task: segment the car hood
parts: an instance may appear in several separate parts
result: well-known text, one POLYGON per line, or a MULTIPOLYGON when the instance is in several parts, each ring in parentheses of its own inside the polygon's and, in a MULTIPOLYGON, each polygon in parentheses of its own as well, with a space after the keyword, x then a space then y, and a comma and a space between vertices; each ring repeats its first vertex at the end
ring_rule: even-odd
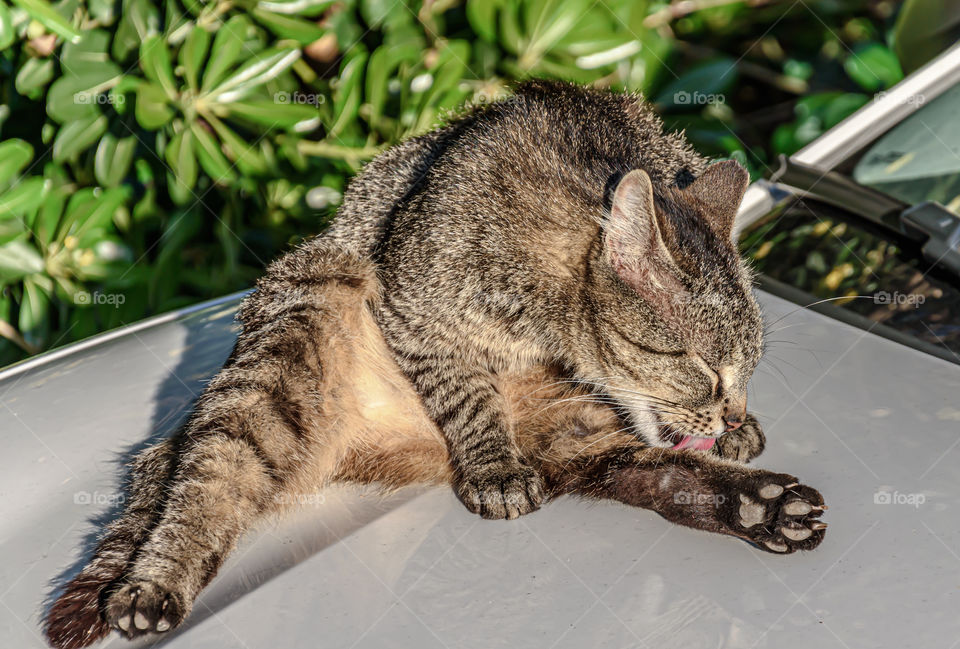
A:
MULTIPOLYGON (((249 533, 201 598, 184 626, 153 644, 165 647, 537 647, 947 647, 960 636, 960 501, 957 475, 960 368, 762 293, 770 347, 751 384, 750 405, 766 429, 767 449, 756 465, 795 475, 821 491, 829 505, 826 541, 814 552, 784 556, 764 554, 742 541, 677 527, 650 512, 612 503, 564 498, 516 521, 484 521, 468 513, 447 488, 408 488, 384 498, 361 488, 329 488, 298 512, 249 533)), ((233 319, 238 295, 66 347, 0 373, 3 458, 0 473, 0 645, 42 648, 41 621, 49 594, 90 555, 97 525, 115 515, 122 500, 122 463, 135 451, 176 429, 191 403, 228 354, 237 332, 233 319)), ((113 637, 106 642, 115 647, 145 646, 113 637)))

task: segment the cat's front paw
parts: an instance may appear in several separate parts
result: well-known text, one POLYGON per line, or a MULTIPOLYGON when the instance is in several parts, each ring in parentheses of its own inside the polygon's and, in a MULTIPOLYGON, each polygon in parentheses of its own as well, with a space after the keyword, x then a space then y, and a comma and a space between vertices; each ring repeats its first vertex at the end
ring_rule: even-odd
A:
POLYGON ((736 485, 730 494, 726 507, 727 523, 733 533, 752 542, 760 548, 773 553, 787 554, 800 550, 810 550, 818 546, 823 539, 827 525, 818 519, 826 508, 821 494, 811 487, 801 484, 792 476, 761 471, 736 485))
POLYGON ((108 597, 106 605, 105 616, 109 625, 119 631, 129 639, 150 633, 163 633, 179 625, 185 615, 186 610, 183 595, 166 589, 153 581, 136 581, 125 585, 108 597))
POLYGON ((513 519, 539 509, 544 497, 543 485, 540 477, 533 469, 518 462, 505 462, 465 471, 458 481, 456 490, 459 497, 469 510, 487 519, 513 519))
POLYGON ((748 413, 745 418, 743 425, 737 430, 726 433, 720 437, 714 447, 715 453, 721 457, 739 462, 746 463, 752 460, 761 454, 765 446, 765 436, 755 416, 748 413))

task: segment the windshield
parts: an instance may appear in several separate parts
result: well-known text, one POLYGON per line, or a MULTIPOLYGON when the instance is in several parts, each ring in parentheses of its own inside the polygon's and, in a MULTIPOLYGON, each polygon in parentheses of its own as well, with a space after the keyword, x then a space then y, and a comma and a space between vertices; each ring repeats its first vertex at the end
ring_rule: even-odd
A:
POLYGON ((912 205, 925 201, 936 201, 955 213, 960 214, 960 127, 957 122, 960 109, 960 85, 956 85, 924 105, 876 141, 857 161, 852 174, 856 182, 871 187, 912 205))

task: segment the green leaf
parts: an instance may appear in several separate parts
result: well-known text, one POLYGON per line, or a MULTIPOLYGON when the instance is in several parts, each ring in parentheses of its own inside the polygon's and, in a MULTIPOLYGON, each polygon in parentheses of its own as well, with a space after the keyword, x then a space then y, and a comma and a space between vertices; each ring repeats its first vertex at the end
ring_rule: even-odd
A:
POLYGON ((257 20, 279 38, 294 40, 303 45, 307 45, 319 39, 325 34, 326 30, 312 22, 297 18, 274 13, 256 8, 250 12, 257 20))
POLYGON ((899 7, 896 16, 896 22, 889 39, 892 43, 902 68, 908 75, 946 50, 956 42, 957 36, 956 30, 958 5, 951 2, 932 2, 928 0, 905 0, 899 7))
POLYGON ((21 181, 11 189, 0 195, 0 221, 16 217, 26 220, 31 220, 34 212, 43 200, 47 183, 42 177, 32 176, 21 181))
POLYGON ((32 344, 37 345, 45 338, 49 328, 48 312, 50 307, 50 300, 49 293, 41 287, 37 281, 28 278, 24 281, 23 290, 23 297, 21 302, 18 323, 19 330, 26 340, 32 344))
POLYGON ((0 2, 0 50, 7 48, 13 43, 15 37, 15 33, 13 24, 9 9, 5 2, 0 2))
POLYGON ((250 91, 267 82, 274 79, 300 58, 300 50, 289 48, 264 50, 238 69, 215 88, 209 92, 210 100, 220 103, 230 103, 247 95, 250 91))
POLYGON ((94 243, 84 236, 91 232, 100 232, 111 224, 114 215, 126 199, 130 190, 126 188, 119 187, 106 190, 98 188, 86 188, 79 191, 70 196, 64 216, 57 233, 57 237, 62 240, 69 236, 78 238, 78 246, 86 247, 94 243))
POLYGON ((467 70, 467 62, 470 58, 470 45, 465 41, 461 40, 447 41, 446 47, 440 53, 436 66, 432 72, 434 78, 421 103, 421 110, 427 107, 438 107, 446 92, 457 86, 467 70))
POLYGON ((178 180, 189 193, 196 184, 197 176, 197 163, 194 151, 194 139, 191 131, 184 130, 175 134, 168 145, 165 153, 166 161, 178 180))
POLYGON ((179 52, 179 62, 184 68, 184 74, 190 89, 196 90, 199 85, 200 71, 210 47, 211 37, 210 33, 197 25, 191 30, 179 52))
POLYGON ((69 160, 74 160, 77 155, 85 150, 100 138, 106 130, 108 125, 108 118, 104 115, 97 116, 67 123, 59 130, 53 144, 53 156, 54 162, 63 162, 69 160))
POLYGON ((46 0, 13 0, 14 4, 22 8, 29 16, 43 25, 51 32, 70 42, 76 43, 80 41, 83 34, 61 16, 46 0))
POLYGON ((159 36, 151 36, 142 42, 140 49, 140 64, 147 78, 159 85, 171 100, 177 98, 177 84, 174 78, 169 52, 165 40, 159 36))
POLYGON ((393 0, 360 0, 359 5, 361 15, 367 26, 373 29, 379 28, 388 17, 395 7, 393 0))
POLYGON ((224 185, 234 184, 237 178, 232 166, 223 154, 216 139, 198 123, 194 122, 189 125, 196 141, 196 154, 198 161, 205 172, 215 184, 224 185))
POLYGON ((119 185, 127 175, 137 147, 137 139, 132 135, 127 137, 119 138, 111 133, 107 133, 101 139, 94 158, 94 169, 97 182, 106 187, 111 187, 119 185))
POLYGON ((385 44, 377 48, 370 57, 370 61, 367 67, 366 88, 366 99, 370 107, 370 122, 375 125, 382 117, 387 98, 390 79, 396 69, 405 63, 411 66, 420 60, 422 53, 421 47, 415 42, 403 42, 392 45, 385 44))
POLYGON ((315 106, 303 104, 281 104, 271 100, 242 100, 233 102, 225 106, 225 113, 233 117, 241 118, 253 123, 268 127, 270 129, 276 128, 301 132, 312 130, 319 125, 319 114, 315 106))
POLYGON ((234 161, 241 173, 248 176, 262 174, 267 171, 267 163, 261 154, 252 146, 247 143, 232 130, 218 119, 212 116, 208 116, 208 120, 220 139, 228 157, 234 161))
POLYGON ((15 88, 20 94, 33 99, 39 98, 40 92, 54 78, 55 69, 53 58, 30 58, 20 67, 15 80, 15 88))
POLYGON ((110 104, 119 115, 125 115, 128 109, 128 105, 135 96, 137 90, 142 81, 141 77, 131 76, 121 76, 109 93, 109 100, 110 104))
POLYGON ((67 43, 63 47, 59 57, 64 74, 70 76, 105 79, 117 76, 121 73, 120 68, 111 60, 108 50, 111 34, 104 29, 93 29, 84 32, 82 39, 76 43, 67 43))
POLYGON ((307 16, 313 17, 321 14, 338 0, 260 0, 255 7, 262 10, 280 14, 307 16))
POLYGON ((246 33, 252 26, 247 17, 241 14, 230 19, 217 31, 208 63, 203 77, 202 90, 207 91, 219 84, 228 72, 240 58, 246 33))
POLYGON ((25 222, 18 219, 0 220, 0 246, 16 239, 29 239, 30 233, 25 222))
POLYGON ((7 185, 19 172, 23 170, 33 157, 33 147, 25 141, 18 139, 10 139, 0 143, 0 186, 7 185))
POLYGON ((39 242, 45 246, 54 240, 67 199, 69 190, 64 187, 59 187, 47 192, 32 225, 32 232, 39 242))
POLYGON ((144 128, 148 130, 156 130, 167 124, 172 118, 175 113, 167 102, 167 95, 161 87, 143 81, 137 88, 135 114, 137 122, 144 128))
POLYGON ((591 0, 566 0, 558 7, 548 0, 526 3, 527 12, 525 25, 532 28, 529 34, 529 41, 521 58, 521 63, 526 59, 536 61, 563 41, 589 14, 589 10, 592 4, 591 0))
POLYGON ((503 4, 496 0, 468 0, 466 7, 466 15, 471 27, 482 39, 488 42, 495 43, 497 39, 497 12, 503 4))
POLYGON ((0 281, 9 281, 18 280, 28 275, 44 271, 44 262, 42 257, 33 246, 23 240, 14 240, 0 247, 0 281))
POLYGON ((865 90, 872 92, 884 88, 888 88, 900 81, 904 77, 897 56, 887 47, 875 42, 857 47, 844 62, 844 69, 853 80, 865 90))
POLYGON ((114 58, 119 61, 125 61, 132 52, 138 51, 140 44, 150 36, 159 33, 160 18, 157 6, 150 0, 123 0, 121 11, 121 18, 113 42, 112 50, 114 58))
POLYGON ((667 84, 656 97, 655 103, 667 107, 693 109, 701 109, 709 103, 724 103, 725 99, 723 93, 732 87, 737 77, 736 61, 726 57, 721 57, 692 68, 673 81, 667 84))
POLYGON ((87 4, 91 15, 94 18, 101 24, 111 25, 115 22, 114 3, 112 0, 88 0, 87 4))
POLYGON ((120 76, 112 76, 112 70, 105 76, 99 73, 89 73, 82 76, 66 76, 54 81, 48 92, 46 106, 48 115, 55 121, 62 123, 94 117, 101 114, 102 94, 112 88, 119 80, 120 76))
POLYGON ((822 118, 824 130, 831 128, 866 104, 870 99, 867 95, 858 93, 843 93, 827 105, 823 111, 822 118))
POLYGON ((341 70, 339 82, 334 96, 333 115, 333 123, 329 130, 329 136, 335 137, 350 123, 355 120, 361 103, 362 83, 367 56, 365 52, 358 52, 344 64, 341 70))

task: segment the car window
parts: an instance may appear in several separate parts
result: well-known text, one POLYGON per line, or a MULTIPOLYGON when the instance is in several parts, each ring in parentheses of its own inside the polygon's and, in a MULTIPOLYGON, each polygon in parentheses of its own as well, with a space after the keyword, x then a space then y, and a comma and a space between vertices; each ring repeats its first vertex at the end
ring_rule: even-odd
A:
POLYGON ((957 125, 957 116, 960 111, 960 85, 956 85, 917 110, 881 137, 858 159, 851 174, 855 181, 883 192, 909 204, 914 204, 926 201, 936 201, 960 215, 960 129, 957 125))

